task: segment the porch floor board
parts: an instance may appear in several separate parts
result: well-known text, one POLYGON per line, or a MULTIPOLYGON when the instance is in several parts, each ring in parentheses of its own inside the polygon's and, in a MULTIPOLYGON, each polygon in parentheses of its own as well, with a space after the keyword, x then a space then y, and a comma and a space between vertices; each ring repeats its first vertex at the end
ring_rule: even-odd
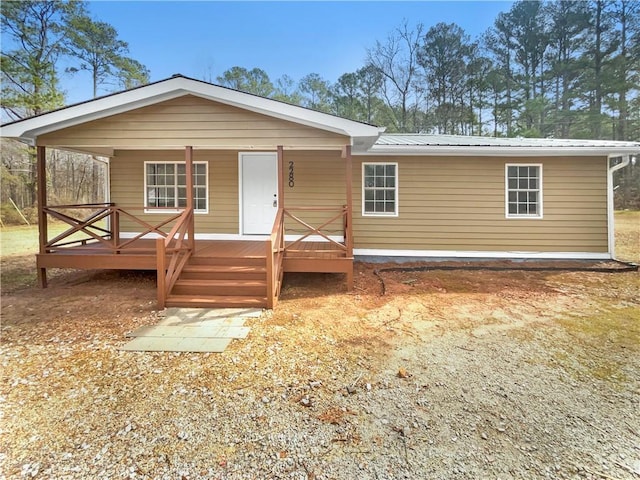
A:
MULTIPOLYGON (((155 239, 138 239, 115 253, 107 246, 99 242, 93 242, 82 245, 76 245, 56 248, 53 252, 37 255, 39 265, 48 268, 125 269, 155 269, 156 262, 155 239), (130 263, 122 257, 135 257, 135 261, 130 263)), ((203 258, 251 258, 262 259, 266 258, 266 246, 264 240, 253 241, 243 240, 196 240, 194 257, 203 258)), ((346 258, 345 252, 336 245, 328 242, 314 242, 310 241, 297 243, 294 248, 286 253, 286 258, 299 258, 319 260, 326 260, 346 258)), ((293 241, 286 244, 291 245, 293 241)))

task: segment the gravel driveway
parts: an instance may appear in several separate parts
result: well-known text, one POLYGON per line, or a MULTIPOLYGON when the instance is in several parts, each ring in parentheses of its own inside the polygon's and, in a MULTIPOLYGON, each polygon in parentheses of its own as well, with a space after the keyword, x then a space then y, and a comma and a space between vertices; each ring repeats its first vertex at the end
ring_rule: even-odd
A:
POLYGON ((233 341, 223 354, 132 353, 119 351, 127 331, 161 320, 162 312, 155 312, 153 275, 104 273, 62 275, 45 291, 32 288, 2 293, 0 478, 275 479, 639 479, 640 473, 640 277, 638 273, 484 271, 462 272, 390 272, 381 275, 386 295, 372 265, 359 264, 354 292, 346 295, 337 275, 289 275, 278 309, 246 322, 252 329, 247 339, 233 341))

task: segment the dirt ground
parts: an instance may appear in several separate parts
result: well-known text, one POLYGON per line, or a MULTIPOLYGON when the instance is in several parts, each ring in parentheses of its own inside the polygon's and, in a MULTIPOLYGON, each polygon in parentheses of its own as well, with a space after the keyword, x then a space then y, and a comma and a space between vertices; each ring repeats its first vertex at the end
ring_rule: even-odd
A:
MULTIPOLYGON (((0 407, 1 411, 0 478, 359 479, 537 478, 622 479, 640 478, 640 276, 637 272, 523 271, 523 263, 468 264, 514 268, 506 271, 471 270, 379 271, 392 265, 357 264, 355 291, 346 294, 340 275, 288 275, 278 308, 246 323, 252 328, 247 340, 234 340, 223 354, 132 353, 119 351, 126 332, 157 321, 154 274, 142 272, 57 272, 46 291, 33 286, 32 256, 3 258, 0 407)), ((616 264, 536 264, 532 266, 602 267, 616 264)))

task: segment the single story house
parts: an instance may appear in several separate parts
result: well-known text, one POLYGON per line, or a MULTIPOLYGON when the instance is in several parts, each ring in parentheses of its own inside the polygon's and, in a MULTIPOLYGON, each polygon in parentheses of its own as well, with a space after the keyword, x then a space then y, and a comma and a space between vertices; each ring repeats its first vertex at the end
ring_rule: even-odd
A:
POLYGON ((158 273, 158 301, 160 306, 275 306, 285 272, 340 272, 346 274, 347 288, 352 288, 354 259, 505 258, 548 259, 610 259, 614 257, 612 173, 640 152, 639 142, 474 137, 414 134, 384 134, 381 128, 176 75, 161 81, 3 125, 1 134, 37 147, 40 250, 36 258, 40 284, 45 287, 47 268, 155 269, 158 273), (46 152, 50 148, 81 152, 109 158, 109 197, 107 203, 87 205, 48 205, 46 189, 46 152), (69 230, 52 238, 47 229, 49 217, 69 224, 69 230))

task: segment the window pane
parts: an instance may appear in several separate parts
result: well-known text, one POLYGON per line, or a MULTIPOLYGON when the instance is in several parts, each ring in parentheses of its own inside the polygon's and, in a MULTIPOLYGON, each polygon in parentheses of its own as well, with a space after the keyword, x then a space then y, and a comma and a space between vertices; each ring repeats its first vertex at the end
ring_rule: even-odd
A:
MULTIPOLYGON (((145 171, 147 184, 146 201, 148 206, 172 208, 185 207, 187 202, 186 177, 186 165, 183 163, 149 163, 145 165, 145 171)), ((194 207, 199 210, 206 210, 206 163, 193 164, 194 174, 194 207)))
POLYGON ((364 213, 377 214, 392 214, 396 213, 396 203, 397 169, 395 164, 389 164, 382 163, 378 164, 368 164, 363 166, 363 179, 364 213))
POLYGON ((539 216, 541 211, 540 206, 541 197, 540 194, 540 166, 522 165, 524 166, 507 166, 507 211, 509 215, 539 216))
POLYGON ((392 164, 388 165, 387 165, 385 170, 386 170, 385 174, 389 177, 395 177, 395 165, 390 165, 392 164))

